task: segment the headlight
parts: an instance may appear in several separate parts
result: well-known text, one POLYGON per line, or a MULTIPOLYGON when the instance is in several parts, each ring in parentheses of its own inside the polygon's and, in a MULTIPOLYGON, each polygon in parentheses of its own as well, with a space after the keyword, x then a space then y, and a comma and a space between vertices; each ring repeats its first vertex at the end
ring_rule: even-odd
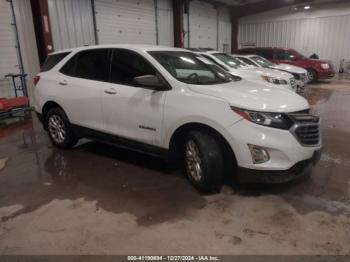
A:
POLYGON ((286 85, 289 83, 285 80, 276 78, 268 76, 262 75, 264 76, 261 76, 263 80, 264 80, 271 83, 278 85, 286 85))
POLYGON ((326 63, 325 64, 321 64, 321 68, 324 69, 329 69, 330 67, 330 65, 326 63))
POLYGON ((257 124, 269 127, 288 130, 292 125, 293 124, 292 122, 285 114, 281 113, 262 112, 246 110, 244 109, 240 109, 235 107, 231 107, 232 110, 241 116, 245 119, 256 124, 257 124))

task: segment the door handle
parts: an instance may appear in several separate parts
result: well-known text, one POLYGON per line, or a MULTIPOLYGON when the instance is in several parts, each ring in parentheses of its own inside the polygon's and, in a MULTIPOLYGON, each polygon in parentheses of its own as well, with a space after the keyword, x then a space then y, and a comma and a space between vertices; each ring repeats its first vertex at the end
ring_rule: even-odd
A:
POLYGON ((63 86, 64 86, 68 84, 66 80, 63 80, 58 83, 63 86))
POLYGON ((117 91, 115 89, 111 88, 111 89, 104 90, 104 93, 109 94, 117 94, 117 91))

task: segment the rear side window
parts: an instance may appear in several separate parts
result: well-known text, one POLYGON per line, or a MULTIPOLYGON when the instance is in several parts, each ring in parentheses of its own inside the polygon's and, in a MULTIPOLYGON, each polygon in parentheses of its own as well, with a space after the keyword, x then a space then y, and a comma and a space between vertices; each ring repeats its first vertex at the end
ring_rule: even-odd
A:
POLYGON ((61 53, 49 55, 48 56, 45 61, 40 71, 43 72, 48 71, 54 67, 57 64, 71 52, 63 52, 65 53, 61 53))
POLYGON ((91 50, 81 51, 73 57, 64 65, 60 71, 62 73, 70 76, 75 77, 93 80, 100 81, 107 81, 108 77, 108 70, 107 70, 109 62, 109 49, 95 49, 91 50))
POLYGON ((118 50, 116 49, 113 51, 112 60, 110 78, 110 82, 127 85, 133 86, 134 84, 133 80, 135 77, 147 75, 157 75, 155 70, 146 59, 135 53, 127 50, 118 50))
POLYGON ((259 49, 256 52, 256 54, 265 58, 269 60, 273 60, 273 50, 259 49))

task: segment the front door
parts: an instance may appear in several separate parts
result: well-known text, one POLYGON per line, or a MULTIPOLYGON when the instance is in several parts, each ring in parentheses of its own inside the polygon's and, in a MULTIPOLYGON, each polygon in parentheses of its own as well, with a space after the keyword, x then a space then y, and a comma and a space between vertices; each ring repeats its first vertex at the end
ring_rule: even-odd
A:
POLYGON ((111 134, 156 146, 161 146, 163 108, 166 92, 164 91, 158 91, 152 88, 137 87, 133 80, 136 77, 146 75, 156 75, 156 71, 146 59, 141 55, 129 50, 119 49, 114 49, 112 55, 109 83, 105 83, 102 98, 103 113, 105 117, 105 126, 107 131, 111 134))

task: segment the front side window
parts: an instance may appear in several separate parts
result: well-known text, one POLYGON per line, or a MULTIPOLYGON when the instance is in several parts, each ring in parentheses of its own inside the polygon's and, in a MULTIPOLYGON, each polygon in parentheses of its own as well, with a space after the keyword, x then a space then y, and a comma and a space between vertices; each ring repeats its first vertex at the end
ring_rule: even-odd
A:
POLYGON ((94 80, 99 81, 107 81, 108 53, 110 52, 106 49, 95 49, 83 51, 78 53, 75 69, 74 76, 81 78, 94 80))
POLYGON ((146 59, 135 53, 131 51, 125 50, 120 50, 116 49, 113 51, 112 60, 110 78, 110 82, 121 84, 134 86, 135 84, 133 80, 136 77, 148 75, 157 75, 155 70, 146 59))
POLYGON ((237 68, 247 67, 247 65, 235 57, 233 57, 227 54, 223 53, 214 53, 213 55, 218 59, 224 63, 228 66, 232 68, 239 69, 237 68))
POLYGON ((256 67, 256 64, 252 61, 249 59, 245 57, 236 57, 236 59, 238 59, 241 63, 245 64, 246 67, 256 67))
POLYGON ((54 54, 48 55, 48 56, 45 61, 42 67, 41 68, 40 72, 43 72, 48 71, 54 67, 56 65, 71 52, 65 52, 63 53, 54 54))
POLYGON ((258 56, 254 56, 250 58, 262 67, 265 67, 266 68, 274 66, 274 64, 268 60, 262 57, 258 56))
POLYGON ((224 83, 232 81, 233 77, 223 70, 205 58, 198 55, 190 52, 176 51, 150 51, 149 54, 159 62, 173 77, 182 82, 190 84, 205 85, 224 83))

